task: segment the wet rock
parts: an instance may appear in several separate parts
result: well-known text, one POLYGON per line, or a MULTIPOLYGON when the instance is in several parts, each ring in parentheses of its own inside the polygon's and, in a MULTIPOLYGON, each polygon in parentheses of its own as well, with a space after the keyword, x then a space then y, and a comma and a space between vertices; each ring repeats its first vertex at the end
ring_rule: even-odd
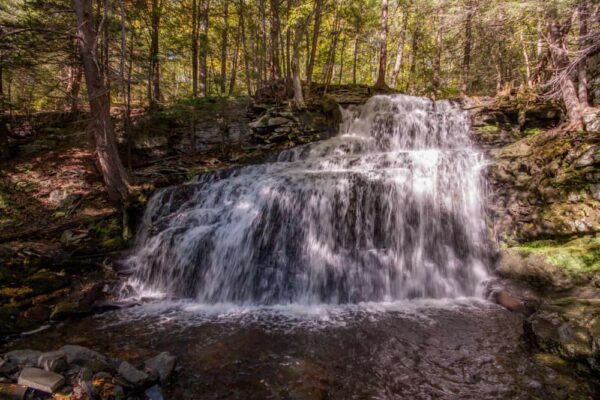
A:
POLYGON ((13 363, 21 367, 26 367, 37 366, 38 359, 42 353, 39 351, 27 349, 22 350, 16 350, 9 352, 4 355, 5 360, 13 363))
POLYGON ((499 291, 494 294, 494 298, 497 303, 505 308, 510 311, 517 312, 523 312, 525 309, 523 302, 517 297, 508 292, 504 291, 499 291))
POLYGON ((41 391, 48 393, 52 393, 63 385, 65 381, 63 376, 55 373, 37 368, 32 368, 28 367, 23 369, 18 379, 18 384, 22 385, 41 391))
POLYGON ((92 312, 92 310, 90 306, 83 305, 78 302, 68 300, 59 303, 55 305, 50 315, 50 319, 55 320, 62 320, 84 316, 92 312))
POLYGON ((150 373, 153 376, 157 376, 161 382, 166 382, 172 373, 175 366, 176 361, 176 357, 167 352, 163 352, 152 358, 147 360, 144 365, 146 371, 150 373))
POLYGON ((575 283, 561 268, 549 263, 543 255, 528 253, 515 249, 510 248, 502 251, 500 259, 497 265, 497 271, 500 275, 508 278, 526 282, 536 287, 541 288, 553 287, 558 290, 566 290, 575 286, 575 283))
POLYGON ((83 365, 87 362, 93 359, 101 360, 106 362, 109 360, 105 356, 95 351, 85 347, 77 345, 64 345, 59 350, 65 353, 67 357, 67 362, 70 364, 78 364, 83 365))
POLYGON ((148 374, 139 370, 129 363, 124 361, 119 365, 118 372, 125 380, 134 385, 138 386, 149 380, 148 374))
POLYGON ((89 370, 94 373, 109 373, 113 374, 116 373, 117 369, 114 365, 106 360, 94 358, 85 363, 85 367, 89 370))
POLYGON ((65 371, 68 367, 67 358, 66 354, 62 351, 55 351, 51 352, 47 352, 40 355, 38 359, 38 367, 43 369, 47 371, 56 372, 60 372, 65 371))
POLYGON ((28 389, 26 386, 10 383, 0 383, 0 399, 7 400, 21 400, 25 398, 26 393, 28 389))
POLYGON ((544 305, 528 319, 530 330, 538 347, 544 352, 559 355, 565 359, 584 363, 593 370, 600 372, 600 345, 600 301, 596 299, 589 299, 563 298, 544 305))
POLYGON ((280 117, 276 117, 268 119, 268 126, 279 126, 289 124, 292 122, 288 118, 280 117))
POLYGON ((164 400, 164 397, 161 389, 159 385, 154 385, 146 390, 144 393, 149 400, 164 400))

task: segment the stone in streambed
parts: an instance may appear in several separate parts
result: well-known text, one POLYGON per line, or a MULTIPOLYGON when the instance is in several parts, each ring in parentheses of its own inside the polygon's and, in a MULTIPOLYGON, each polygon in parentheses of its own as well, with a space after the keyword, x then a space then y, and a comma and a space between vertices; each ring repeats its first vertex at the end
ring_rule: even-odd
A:
POLYGON ((137 386, 142 384, 149 379, 149 375, 139 370, 129 363, 124 360, 120 365, 118 369, 118 373, 128 382, 137 386))
POLYGON ((39 356, 43 353, 39 351, 28 349, 21 350, 16 350, 9 352, 4 355, 5 360, 13 363, 18 365, 22 367, 36 366, 38 361, 39 356))
POLYGON ((70 364, 74 363, 83 365, 88 361, 94 359, 98 359, 103 361, 107 361, 107 358, 103 355, 97 352, 85 347, 77 345, 64 345, 59 350, 65 353, 67 357, 67 362, 70 364))
POLYGON ((65 371, 68 367, 67 358, 66 354, 62 351, 54 351, 41 354, 38 359, 38 367, 43 369, 47 371, 56 372, 60 372, 65 371))
POLYGON ((521 312, 525 310, 523 303, 519 298, 505 291, 499 291, 494 294, 494 298, 497 303, 505 308, 510 311, 515 312, 521 312))
POLYGON ((175 366, 176 357, 167 352, 163 352, 152 358, 147 360, 144 365, 146 370, 153 376, 155 376, 159 378, 161 382, 166 382, 172 373, 175 366))
POLYGON ((18 384, 47 393, 52 393, 62 386, 65 381, 63 376, 55 373, 37 368, 32 368, 28 367, 23 369, 18 379, 18 384))
POLYGON ((161 389, 159 385, 154 385, 146 390, 144 393, 149 400, 164 400, 164 396, 161 389))

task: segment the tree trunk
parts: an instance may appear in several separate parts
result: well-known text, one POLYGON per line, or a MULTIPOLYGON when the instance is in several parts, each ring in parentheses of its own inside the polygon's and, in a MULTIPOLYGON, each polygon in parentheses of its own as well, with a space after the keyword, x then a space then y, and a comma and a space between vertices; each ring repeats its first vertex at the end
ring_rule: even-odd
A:
POLYGON ((436 98, 438 94, 440 86, 441 80, 441 60, 443 48, 444 21, 444 14, 440 12, 437 19, 438 27, 436 34, 435 43, 435 56, 433 64, 433 72, 432 87, 433 97, 436 98))
POLYGON ((221 57, 220 80, 220 91, 221 95, 224 95, 226 90, 227 70, 228 39, 229 22, 228 13, 228 0, 224 0, 223 5, 223 27, 221 43, 221 57))
POLYGON ((377 89, 383 89, 387 88, 386 80, 387 62, 387 47, 388 25, 388 0, 381 0, 381 11, 380 34, 380 40, 379 47, 380 45, 379 64, 378 75, 377 80, 374 86, 377 89))
POLYGON ((314 13, 315 15, 314 24, 312 33, 312 37, 310 53, 307 66, 306 77, 307 90, 309 93, 312 82, 312 79, 315 62, 316 52, 318 45, 321 23, 322 14, 323 0, 316 0, 315 3, 314 13))
POLYGON ((469 75, 470 71, 471 56, 472 40, 472 23, 474 12, 474 7, 473 0, 466 0, 465 33, 465 41, 464 46, 462 67, 461 76, 461 83, 460 88, 461 94, 465 95, 469 89, 469 83, 470 79, 469 75))
POLYGON ((200 6, 198 19, 199 49, 199 63, 198 67, 199 71, 198 84, 198 95, 202 97, 207 97, 208 81, 208 68, 207 64, 208 48, 209 11, 209 0, 200 0, 200 6))
POLYGON ((244 15, 245 13, 244 0, 239 0, 239 8, 240 12, 239 17, 241 39, 244 57, 244 65, 246 85, 248 95, 252 96, 253 91, 252 90, 251 77, 249 61, 249 56, 246 38, 245 25, 245 20, 244 15))
POLYGON ((523 36, 523 32, 521 29, 520 34, 520 39, 522 47, 523 56, 524 58, 526 77, 526 81, 529 88, 533 88, 533 85, 531 77, 531 72, 529 56, 527 49, 527 47, 523 36))
POLYGON ((410 10, 409 6, 404 10, 401 29, 400 34, 394 67, 393 68, 391 80, 391 87, 395 88, 397 84, 399 74, 402 68, 405 41, 408 24, 408 19, 410 10))
POLYGON ((410 67, 408 81, 407 90, 410 94, 414 94, 415 89, 416 69, 418 49, 418 44, 419 44, 418 40, 420 34, 418 25, 416 25, 413 30, 412 35, 412 41, 411 46, 412 48, 410 60, 410 67))
POLYGON ((97 35, 94 28, 94 17, 92 13, 92 7, 91 0, 74 0, 74 6, 76 15, 78 38, 92 117, 93 141, 100 171, 103 177, 109 197, 113 201, 122 203, 127 199, 131 190, 127 173, 119 157, 115 140, 112 122, 110 117, 109 100, 104 81, 97 64, 97 56, 95 51, 97 35))
POLYGON ((261 85, 267 79, 267 24, 266 9, 265 0, 259 0, 258 5, 259 9, 260 23, 260 37, 259 66, 259 77, 258 79, 261 85))
POLYGON ((192 12, 192 31, 191 36, 192 66, 192 94, 195 99, 198 95, 198 42, 199 38, 198 31, 198 18, 199 14, 197 4, 197 0, 193 0, 191 14, 192 12))
POLYGON ((358 56, 359 42, 360 32, 357 28, 357 30, 354 42, 353 60, 352 81, 355 86, 357 81, 356 77, 358 56))
POLYGON ((76 51, 70 63, 67 67, 67 85, 66 90, 67 104, 66 111, 73 113, 78 113, 78 100, 80 91, 82 74, 83 74, 81 63, 79 58, 78 51, 76 51))
POLYGON ((293 95, 293 104, 296 109, 305 109, 306 107, 302 90, 302 84, 300 76, 300 47, 303 35, 308 21, 308 17, 298 17, 295 22, 294 26, 293 39, 291 62, 293 95))
POLYGON ((567 111, 568 118, 574 129, 583 129, 582 107, 580 103, 575 85, 569 74, 563 72, 569 67, 569 60, 565 40, 570 28, 570 22, 561 25, 558 21, 553 21, 549 24, 548 33, 548 46, 559 89, 567 111))
MULTIPOLYGON (((233 95, 236 83, 237 77, 238 60, 242 34, 242 27, 241 23, 242 17, 239 17, 238 22, 238 31, 236 37, 236 42, 233 56, 232 61, 232 65, 230 81, 229 90, 229 96, 233 95)), ((240 14, 241 16, 241 9, 240 14)))
POLYGON ((271 80, 279 80, 281 77, 281 71, 279 54, 280 50, 279 47, 280 33, 279 10, 279 0, 271 0, 270 4, 271 6, 271 80))
MULTIPOLYGON (((578 95, 581 106, 584 109, 589 107, 588 94, 588 82, 587 61, 587 57, 585 57, 578 63, 578 95)), ((586 0, 581 0, 578 8, 579 26, 579 50, 582 51, 587 48, 588 42, 588 29, 589 9, 586 0)))
POLYGON ((149 105, 151 109, 156 108, 161 100, 160 81, 159 41, 160 23, 162 9, 161 0, 152 0, 150 13, 151 29, 150 56, 150 61, 149 78, 150 82, 149 89, 149 105))

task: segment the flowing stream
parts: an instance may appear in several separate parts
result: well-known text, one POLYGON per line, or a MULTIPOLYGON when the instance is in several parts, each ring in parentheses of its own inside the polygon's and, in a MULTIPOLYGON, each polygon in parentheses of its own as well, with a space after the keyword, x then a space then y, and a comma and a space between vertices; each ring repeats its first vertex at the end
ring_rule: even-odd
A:
POLYGON ((399 95, 373 97, 363 106, 347 110, 338 137, 283 152, 275 162, 228 171, 202 175, 189 184, 160 191, 150 202, 136 249, 129 262, 134 272, 133 285, 145 293, 156 292, 172 296, 192 298, 201 303, 272 304, 342 304, 369 301, 390 301, 409 298, 439 298, 477 295, 486 276, 486 241, 480 172, 484 159, 470 142, 468 115, 450 102, 399 95))

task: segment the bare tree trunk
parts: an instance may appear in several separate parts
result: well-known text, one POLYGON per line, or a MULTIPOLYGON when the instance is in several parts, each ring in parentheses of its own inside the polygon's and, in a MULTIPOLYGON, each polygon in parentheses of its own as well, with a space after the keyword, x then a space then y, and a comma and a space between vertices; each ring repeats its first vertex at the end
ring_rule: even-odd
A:
POLYGON ((241 40, 244 56, 244 63, 246 86, 248 95, 252 95, 253 91, 252 92, 251 76, 249 62, 249 57, 247 43, 246 39, 245 24, 245 20, 244 15, 245 13, 244 0, 239 0, 239 18, 240 28, 241 40))
POLYGON ((309 20, 309 17, 301 17, 296 19, 294 25, 291 64, 292 76, 293 98, 293 104, 296 109, 304 109, 306 107, 302 90, 302 84, 300 76, 300 47, 305 30, 309 20))
POLYGON ((374 87, 378 89, 383 89, 387 88, 386 80, 387 62, 387 48, 388 26, 388 0, 381 0, 381 11, 380 34, 380 41, 379 45, 380 47, 379 64, 378 75, 377 80, 374 87))
POLYGON ((280 38, 279 6, 279 0, 271 0, 270 4, 271 6, 271 80, 279 80, 281 77, 281 72, 279 52, 280 52, 279 44, 280 38))
POLYGON ((346 50, 346 44, 347 40, 345 35, 342 40, 340 56, 340 67, 338 80, 338 84, 341 85, 342 83, 343 74, 344 66, 344 57, 346 50))
POLYGON ((433 64, 433 69, 432 90, 434 98, 436 98, 438 94, 440 86, 441 76, 441 60, 443 48, 443 36, 445 28, 444 23, 444 16, 443 12, 440 12, 437 19, 438 27, 436 34, 435 43, 435 56, 433 64))
POLYGON ((207 65, 208 47, 209 12, 209 7, 210 5, 209 0, 200 0, 200 6, 198 19, 199 43, 199 63, 198 67, 199 71, 198 84, 198 95, 202 97, 207 97, 208 81, 208 69, 207 65))
MULTIPOLYGON (((583 109, 589 107, 588 94, 588 82, 587 61, 587 57, 586 57, 580 61, 578 65, 578 94, 579 100, 583 109)), ((588 42, 588 29, 589 9, 586 0, 581 0, 578 8, 579 26, 579 51, 586 49, 588 42)))
POLYGON ((131 189, 128 175, 120 160, 115 140, 112 122, 110 116, 109 101, 104 80, 99 69, 95 46, 97 35, 95 31, 91 0, 74 0, 74 5, 77 22, 77 29, 80 49, 92 118, 93 138, 98 164, 106 186, 109 197, 112 201, 123 203, 128 197, 131 189))
POLYGON ((159 41, 160 23, 162 8, 161 0, 152 0, 150 13, 151 27, 150 58, 149 81, 150 79, 149 98, 149 105, 151 109, 156 108, 161 100, 160 81, 159 41))
POLYGON ((529 88, 533 88, 533 85, 531 77, 531 70, 530 65, 529 56, 523 35, 523 31, 521 29, 520 34, 520 38, 525 65, 526 71, 525 69, 526 75, 526 81, 529 88))
POLYGON ((259 8, 260 24, 260 35, 261 39, 260 43, 259 64, 259 80, 261 84, 267 80, 267 24, 266 9, 265 0, 259 0, 258 4, 259 8))
POLYGON ((410 11, 410 6, 404 9, 402 23, 398 45, 398 49, 396 55, 395 63, 393 68, 391 80, 391 87, 395 88, 397 84, 399 74, 402 68, 403 59, 404 53, 404 48, 408 23, 408 19, 410 11))
POLYGON ((412 48, 410 60, 410 66, 408 82, 407 86, 407 90, 410 94, 414 94, 415 86, 416 73, 416 69, 418 50, 418 46, 419 42, 418 41, 420 33, 419 31, 419 27, 418 25, 414 27, 412 34, 412 39, 411 48, 412 48))
MULTIPOLYGON (((236 37, 236 43, 232 60, 232 65, 230 81, 229 90, 229 96, 233 95, 236 83, 237 75, 238 61, 239 51, 241 43, 242 31, 242 27, 240 22, 238 22, 238 31, 236 37)), ((238 21, 242 21, 239 18, 238 21)))
POLYGON ((465 39, 464 46, 462 67, 461 78, 461 83, 460 90, 463 95, 467 93, 469 89, 470 73, 471 54, 472 40, 472 23, 474 12, 474 7, 473 0, 466 0, 465 33, 465 39))
POLYGON ((566 108, 568 117, 571 124, 574 129, 583 129, 582 107, 580 103, 575 85, 569 74, 564 73, 569 65, 568 52, 566 46, 566 37, 570 28, 570 21, 562 25, 557 21, 553 21, 549 24, 548 35, 548 47, 560 92, 566 108))
POLYGON ((67 67, 67 77, 66 96, 67 104, 66 111, 73 113, 78 113, 78 102, 81 84, 81 81, 83 73, 80 59, 79 58, 79 51, 75 50, 69 65, 67 67))
POLYGON ((310 92, 310 88, 312 83, 313 72, 315 63, 316 52, 318 45, 321 23, 322 14, 323 0, 316 0, 315 3, 314 13, 315 15, 314 24, 312 33, 312 37, 310 53, 308 60, 307 68, 306 73, 306 77, 307 91, 310 92))
POLYGON ((192 28, 191 39, 192 61, 192 94, 195 99, 198 95, 198 42, 199 38, 198 29, 198 18, 199 14, 197 4, 197 0, 193 0, 191 14, 192 12, 192 28))
POLYGON ((360 32, 358 28, 357 30, 354 42, 353 60, 352 81, 355 86, 357 81, 356 77, 358 56, 359 42, 359 40, 360 32))
POLYGON ((228 30, 229 26, 228 9, 228 0, 224 0, 223 7, 223 27, 221 45, 221 58, 220 81, 220 91, 223 96, 226 90, 227 68, 228 41, 228 30))

